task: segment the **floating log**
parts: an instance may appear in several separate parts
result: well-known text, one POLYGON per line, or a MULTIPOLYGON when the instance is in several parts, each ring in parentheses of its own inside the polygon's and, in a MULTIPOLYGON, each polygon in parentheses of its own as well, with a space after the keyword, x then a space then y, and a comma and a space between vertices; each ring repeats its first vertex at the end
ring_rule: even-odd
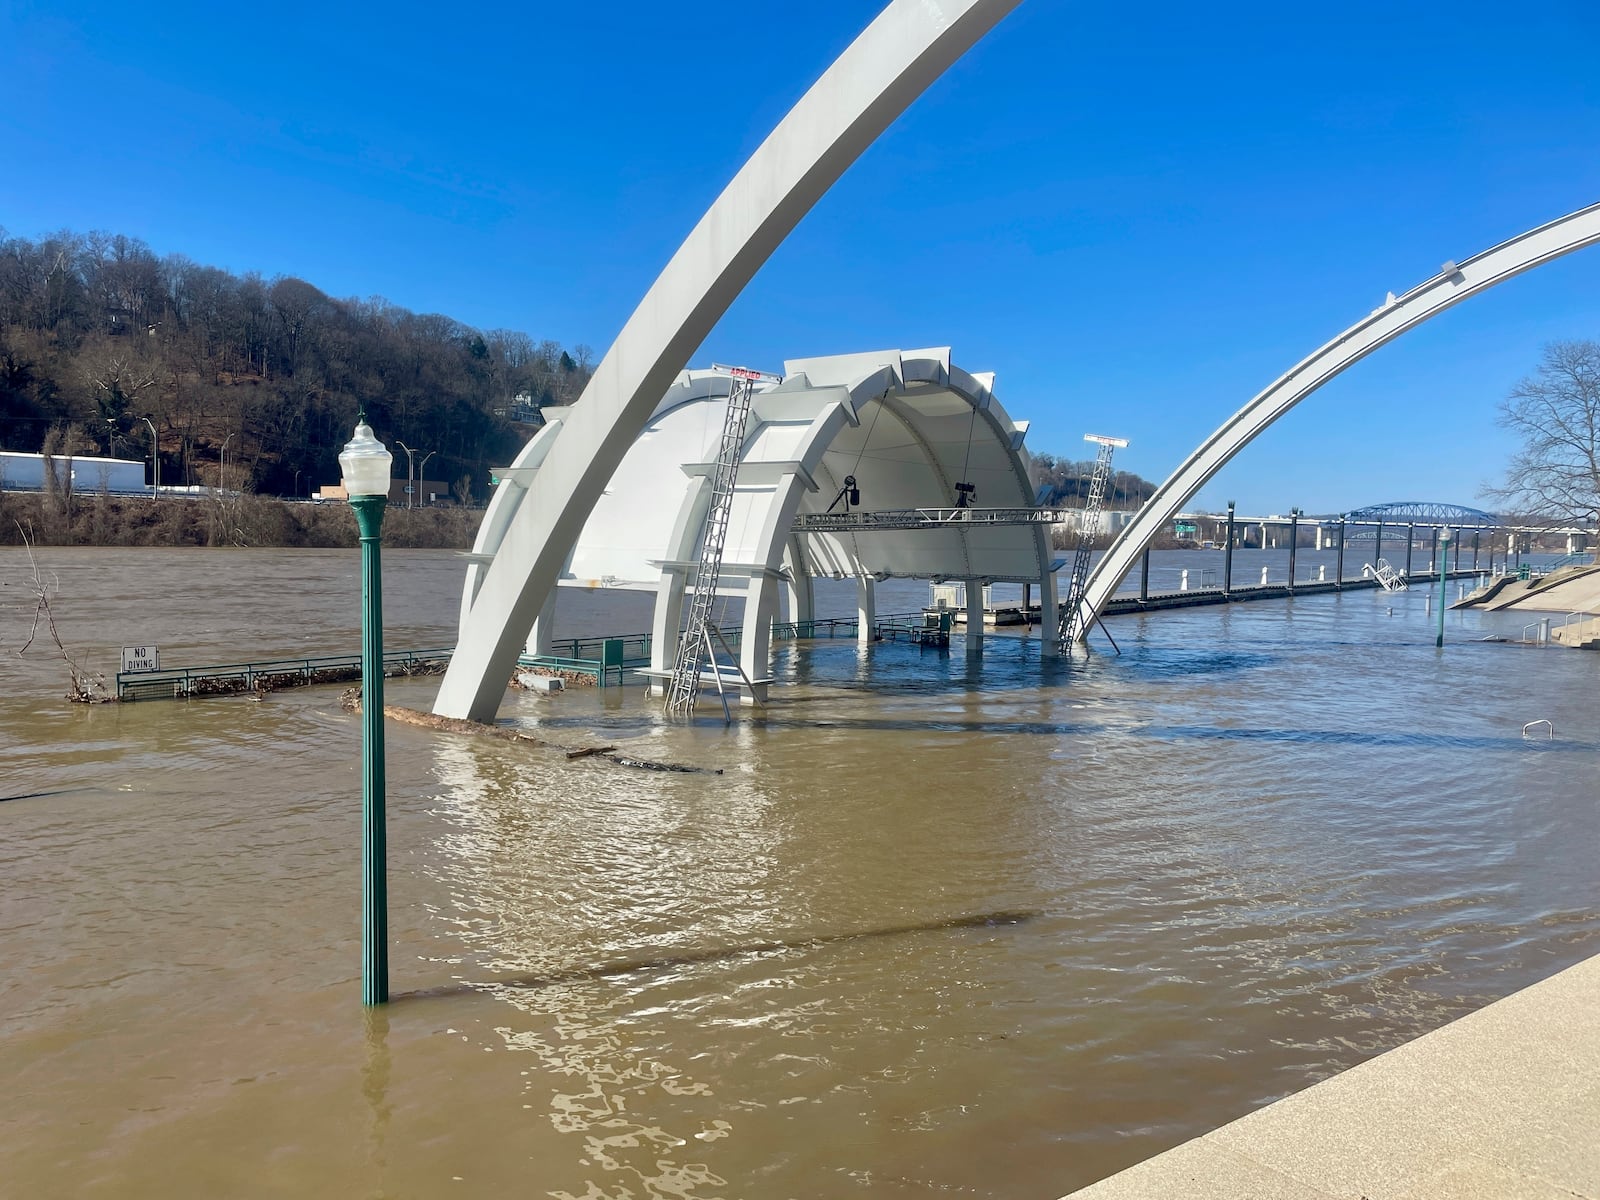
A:
MULTIPOLYGON (((447 717, 398 705, 384 705, 385 718, 401 723, 437 731, 491 738, 560 751, 570 760, 589 757, 600 757, 621 765, 640 769, 684 773, 723 774, 722 769, 697 767, 636 758, 618 753, 614 746, 573 748, 544 740, 511 726, 483 724, 469 720, 447 717)), ((347 711, 358 714, 361 710, 361 692, 359 688, 350 688, 341 696, 341 706, 347 711)))

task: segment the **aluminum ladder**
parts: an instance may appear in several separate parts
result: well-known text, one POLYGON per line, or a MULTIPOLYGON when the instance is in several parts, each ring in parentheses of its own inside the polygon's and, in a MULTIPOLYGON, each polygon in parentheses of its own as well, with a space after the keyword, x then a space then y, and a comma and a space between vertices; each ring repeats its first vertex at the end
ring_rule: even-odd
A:
POLYGON ((1364 564, 1363 575, 1374 578, 1385 591, 1390 592, 1408 590, 1408 579, 1404 572, 1395 570, 1385 559, 1379 558, 1375 564, 1364 564))
POLYGON ((687 584, 692 594, 688 619, 682 631, 673 672, 667 691, 665 710, 670 713, 692 713, 697 700, 703 670, 708 661, 721 680, 712 645, 712 636, 722 637, 711 621, 736 485, 739 462, 756 382, 773 377, 749 369, 716 367, 733 377, 712 485, 712 493, 705 520, 700 556, 687 584))
POLYGON ((1058 640, 1061 651, 1067 653, 1075 641, 1086 633, 1080 612, 1090 568, 1093 541, 1099 531, 1114 450, 1128 445, 1128 440, 1085 434, 1085 441, 1099 445, 1099 449, 1091 480, 1089 497, 1080 519, 1079 538, 1064 606, 1059 617, 1058 640))

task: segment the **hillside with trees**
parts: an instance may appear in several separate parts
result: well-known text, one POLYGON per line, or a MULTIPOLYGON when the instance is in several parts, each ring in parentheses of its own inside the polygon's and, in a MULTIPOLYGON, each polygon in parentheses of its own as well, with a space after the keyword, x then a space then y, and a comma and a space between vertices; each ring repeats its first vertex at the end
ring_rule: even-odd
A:
MULTIPOLYGON (((336 457, 362 408, 405 470, 402 441, 420 457, 432 452, 427 478, 445 480, 463 504, 487 499, 490 467, 510 461, 528 438, 542 406, 575 402, 593 372, 593 352, 509 330, 477 330, 444 315, 414 313, 378 298, 338 300, 301 278, 232 273, 175 255, 159 257, 141 240, 120 235, 57 233, 32 241, 0 232, 0 448, 65 456, 95 454, 149 460, 151 423, 157 432, 164 486, 202 485, 229 492, 302 497, 340 477, 336 457)), ((1043 503, 1069 508, 1084 504, 1094 463, 1038 454, 1032 459, 1043 503)), ((1139 507, 1155 486, 1128 471, 1115 473, 1106 502, 1113 509, 1139 507)))
MULTIPOLYGON (((1035 454, 1032 459, 1035 483, 1040 490, 1038 501, 1041 505, 1062 508, 1080 508, 1086 505, 1095 462, 1091 460, 1070 460, 1046 454, 1035 454)), ((1157 485, 1131 472, 1114 471, 1107 483, 1105 507, 1110 510, 1136 510, 1156 491, 1157 485)))
POLYGON ((0 448, 18 451, 150 457, 148 418, 158 433, 163 485, 205 485, 286 496, 305 495, 340 478, 336 457, 361 408, 392 450, 402 440, 420 455, 435 452, 427 477, 448 481, 461 502, 487 499, 489 466, 508 463, 530 434, 539 406, 576 401, 593 369, 593 352, 509 330, 477 330, 443 315, 414 313, 379 298, 338 300, 298 277, 238 275, 175 255, 157 256, 140 240, 119 235, 57 233, 32 241, 0 233, 0 448))

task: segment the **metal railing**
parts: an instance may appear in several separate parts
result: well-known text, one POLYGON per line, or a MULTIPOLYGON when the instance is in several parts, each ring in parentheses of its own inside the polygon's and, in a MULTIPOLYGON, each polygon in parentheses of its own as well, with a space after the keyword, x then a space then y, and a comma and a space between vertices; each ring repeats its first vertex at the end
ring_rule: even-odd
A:
POLYGON ((947 608, 908 614, 895 614, 878 617, 873 624, 874 637, 892 641, 908 641, 921 645, 948 646, 957 610, 947 608))
MULTIPOLYGON (((1569 612, 1554 628, 1551 635, 1553 639, 1568 645, 1579 645, 1578 641, 1568 642, 1567 637, 1569 630, 1575 633, 1580 633, 1583 625, 1594 622, 1596 618, 1596 613, 1586 610, 1569 612), (1577 630, 1571 629, 1574 625, 1579 626, 1577 630)), ((1600 631, 1592 635, 1600 638, 1600 631)))
POLYGON ((1542 567, 1541 571, 1548 573, 1570 566, 1587 566, 1593 564, 1593 555, 1586 552, 1574 552, 1566 555, 1542 567))
POLYGON ((551 655, 586 661, 599 661, 602 657, 606 642, 623 642, 622 653, 625 659, 649 661, 652 647, 652 638, 650 634, 630 634, 626 635, 601 635, 567 639, 553 639, 551 643, 551 655))
MULTIPOLYGON (((362 672, 362 654, 358 652, 337 655, 265 660, 244 663, 143 672, 117 673, 116 690, 119 700, 170 699, 229 694, 359 680, 362 672)), ((454 648, 386 652, 383 656, 384 675, 405 675, 431 672, 449 662, 454 648)))
POLYGON ((806 621, 772 622, 772 636, 774 640, 794 640, 820 638, 853 637, 857 634, 859 619, 854 617, 814 619, 806 621))
POLYGON ((600 688, 609 687, 614 673, 617 685, 622 686, 628 671, 646 668, 650 665, 652 636, 635 634, 615 637, 592 637, 552 641, 552 650, 567 650, 566 654, 519 655, 517 667, 591 676, 600 688))

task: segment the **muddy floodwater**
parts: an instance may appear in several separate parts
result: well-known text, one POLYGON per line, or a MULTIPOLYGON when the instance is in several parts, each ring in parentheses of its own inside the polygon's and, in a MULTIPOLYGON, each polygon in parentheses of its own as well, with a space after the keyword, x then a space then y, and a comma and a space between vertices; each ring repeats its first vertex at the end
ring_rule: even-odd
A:
MULTIPOLYGON (((1122 653, 1042 665, 1036 638, 990 635, 981 660, 894 644, 780 643, 770 707, 668 723, 638 687, 508 695, 500 715, 566 747, 602 745, 722 773, 663 774, 531 747, 388 725, 393 1005, 370 1014, 360 1006, 360 725, 328 687, 244 697, 83 707, 64 702, 65 670, 43 635, 18 658, 33 615, 25 557, 0 553, 0 1186, 5 1197, 564 1197, 599 1198, 1058 1197, 1600 952, 1600 654, 1482 642, 1495 631, 1519 637, 1526 617, 1448 613, 1442 653, 1422 589, 1391 595, 1368 591, 1111 619, 1122 653), (1523 725, 1542 718, 1555 738, 1524 738, 1523 725)), ((62 640, 109 676, 121 645, 156 645, 167 668, 357 650, 359 574, 353 551, 39 550, 62 640)), ((463 559, 421 550, 386 554, 387 645, 394 650, 452 644, 463 559)), ((641 632, 649 619, 637 595, 566 593, 557 633, 641 632)), ((436 680, 391 680, 389 702, 428 707, 436 680)), ((892 583, 879 593, 879 612, 921 606, 925 589, 892 583)), ((1254 583, 1262 559, 1240 552, 1235 577, 1254 583)), ((844 612, 853 594, 824 590, 821 603, 844 612)))

